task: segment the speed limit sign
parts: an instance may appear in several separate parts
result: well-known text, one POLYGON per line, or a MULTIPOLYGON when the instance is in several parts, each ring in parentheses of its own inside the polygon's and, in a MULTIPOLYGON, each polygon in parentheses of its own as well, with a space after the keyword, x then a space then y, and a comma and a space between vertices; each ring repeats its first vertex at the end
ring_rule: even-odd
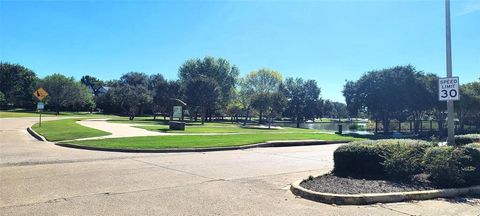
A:
POLYGON ((439 101, 459 100, 459 77, 448 77, 446 78, 439 78, 439 101))

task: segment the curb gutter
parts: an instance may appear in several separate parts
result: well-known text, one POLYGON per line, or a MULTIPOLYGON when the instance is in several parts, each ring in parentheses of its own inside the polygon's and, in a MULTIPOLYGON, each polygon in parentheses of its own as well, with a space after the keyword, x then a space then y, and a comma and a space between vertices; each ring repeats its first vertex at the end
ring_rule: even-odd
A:
POLYGON ((30 127, 28 127, 27 130, 29 134, 35 138, 40 141, 46 142, 47 140, 46 141, 45 137, 42 136, 36 132, 30 127))
POLYGON ((465 195, 480 195, 480 186, 476 186, 461 188, 455 188, 419 191, 402 192, 382 193, 360 194, 337 194, 316 192, 302 187, 299 184, 305 180, 297 180, 291 184, 290 190, 293 194, 306 199, 329 204, 346 205, 364 205, 378 203, 386 203, 399 202, 411 200, 422 200, 438 198, 444 198, 455 197, 465 195))

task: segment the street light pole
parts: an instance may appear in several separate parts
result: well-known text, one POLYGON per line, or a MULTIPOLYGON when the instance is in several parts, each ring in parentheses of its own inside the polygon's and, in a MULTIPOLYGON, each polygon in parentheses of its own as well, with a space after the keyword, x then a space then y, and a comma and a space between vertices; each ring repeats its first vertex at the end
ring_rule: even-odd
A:
MULTIPOLYGON (((445 11, 446 33, 446 65, 447 77, 452 77, 452 68, 451 45, 451 40, 450 17, 450 0, 445 0, 445 11)), ((447 103, 447 115, 448 133, 447 144, 449 145, 453 145, 455 144, 454 135, 454 101, 452 100, 448 100, 447 103)))

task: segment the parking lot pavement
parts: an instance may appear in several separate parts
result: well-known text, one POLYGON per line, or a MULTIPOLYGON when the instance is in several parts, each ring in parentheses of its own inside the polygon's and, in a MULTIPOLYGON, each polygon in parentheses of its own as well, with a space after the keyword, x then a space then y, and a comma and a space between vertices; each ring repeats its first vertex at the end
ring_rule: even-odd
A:
POLYGON ((480 199, 441 199, 426 201, 360 206, 339 206, 322 204, 296 197, 288 191, 288 185, 295 180, 318 174, 327 173, 332 167, 332 153, 338 145, 268 148, 200 153, 147 154, 100 152, 59 147, 47 142, 39 142, 32 138, 25 132, 25 128, 35 122, 36 118, 24 118, 20 119, 0 119, 0 215, 308 215, 469 215, 480 216, 480 199))

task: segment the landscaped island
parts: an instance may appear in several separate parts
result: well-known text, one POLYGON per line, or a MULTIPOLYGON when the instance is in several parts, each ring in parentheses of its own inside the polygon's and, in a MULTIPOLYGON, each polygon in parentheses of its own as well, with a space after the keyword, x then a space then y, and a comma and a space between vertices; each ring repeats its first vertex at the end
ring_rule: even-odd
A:
POLYGON ((152 120, 144 118, 139 118, 133 121, 124 121, 126 117, 113 117, 104 123, 109 124, 114 128, 115 123, 122 122, 131 123, 129 126, 159 132, 153 136, 143 136, 112 138, 105 138, 101 136, 111 135, 110 133, 88 127, 82 126, 77 122, 86 119, 74 118, 44 122, 40 128, 37 123, 32 127, 35 131, 44 136, 47 140, 89 147, 112 149, 159 149, 182 148, 197 148, 220 147, 239 146, 275 141, 309 140, 326 141, 352 141, 361 139, 348 136, 322 132, 317 130, 286 127, 281 127, 269 128, 252 125, 243 126, 239 124, 220 122, 205 123, 204 125, 193 122, 187 123, 186 131, 172 131, 168 129, 168 125, 163 125, 167 122, 160 120, 152 120), (75 139, 92 138, 88 140, 77 140, 75 139))
POLYGON ((386 202, 412 199, 424 199, 430 197, 452 196, 458 194, 480 193, 480 135, 476 134, 457 136, 457 146, 440 146, 436 143, 418 140, 399 139, 387 140, 374 140, 356 141, 339 147, 334 153, 334 170, 330 173, 322 176, 312 177, 302 181, 297 185, 292 185, 292 191, 307 198, 331 203, 344 204, 364 204, 376 202, 382 199, 386 202), (456 188, 462 188, 476 186, 474 188, 445 191, 432 191, 433 189, 456 188), (417 196, 414 191, 425 191, 425 193, 419 192, 417 196), (397 193, 380 195, 377 193, 397 193), (405 194, 401 192, 410 192, 405 194))

